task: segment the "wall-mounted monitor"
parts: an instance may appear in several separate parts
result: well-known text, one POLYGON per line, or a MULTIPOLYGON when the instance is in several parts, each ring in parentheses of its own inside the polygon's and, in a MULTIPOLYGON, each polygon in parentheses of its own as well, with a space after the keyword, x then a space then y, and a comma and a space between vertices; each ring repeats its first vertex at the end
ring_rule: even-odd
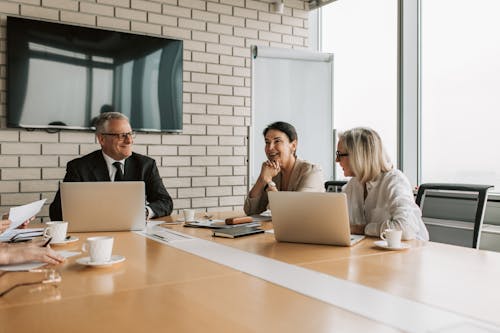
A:
POLYGON ((89 129, 93 127, 93 120, 100 112, 117 111, 127 115, 134 130, 145 131, 178 132, 182 131, 182 108, 183 42, 179 40, 112 31, 12 17, 7 18, 7 123, 9 127, 69 129, 89 129))

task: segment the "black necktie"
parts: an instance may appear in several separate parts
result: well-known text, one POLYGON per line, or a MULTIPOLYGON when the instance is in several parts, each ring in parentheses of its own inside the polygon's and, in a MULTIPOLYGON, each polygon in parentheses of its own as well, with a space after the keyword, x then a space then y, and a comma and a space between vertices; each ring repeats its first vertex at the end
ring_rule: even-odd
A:
POLYGON ((122 181, 123 179, 123 173, 121 167, 121 163, 119 162, 114 162, 113 165, 116 169, 116 171, 114 181, 122 181))

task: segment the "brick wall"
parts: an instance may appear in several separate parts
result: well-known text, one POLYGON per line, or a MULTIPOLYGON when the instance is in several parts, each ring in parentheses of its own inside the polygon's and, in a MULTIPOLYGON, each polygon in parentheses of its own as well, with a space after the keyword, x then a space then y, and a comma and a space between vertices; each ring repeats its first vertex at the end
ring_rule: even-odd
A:
MULTIPOLYGON (((58 133, 48 133, 42 130, 29 131, 5 128, 6 104, 6 19, 8 15, 159 36, 166 36, 184 40, 184 74, 183 115, 184 129, 183 134, 138 134, 135 140, 135 151, 155 158, 166 187, 174 199, 174 210, 191 207, 201 211, 241 209, 247 190, 248 128, 251 122, 251 72, 250 45, 292 48, 305 48, 307 44, 307 9, 303 0, 287 0, 284 15, 271 12, 271 0, 151 0, 21 0, 16 1, 0 1, 0 212, 6 212, 9 207, 44 198, 50 203, 64 174, 67 161, 99 148, 93 133, 82 131, 62 131, 58 133)), ((48 220, 48 203, 39 216, 48 220)))

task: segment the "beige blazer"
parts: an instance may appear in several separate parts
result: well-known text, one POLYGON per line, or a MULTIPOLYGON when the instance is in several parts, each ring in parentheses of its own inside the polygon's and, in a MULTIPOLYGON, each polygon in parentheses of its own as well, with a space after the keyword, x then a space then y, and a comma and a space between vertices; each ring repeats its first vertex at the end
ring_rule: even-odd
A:
MULTIPOLYGON (((286 191, 313 192, 325 192, 323 173, 321 167, 298 158, 295 163, 289 183, 286 191)), ((258 214, 268 209, 268 197, 267 193, 264 189, 259 197, 250 198, 248 195, 244 204, 244 210, 247 215, 258 214)), ((281 187, 281 173, 272 179, 276 184, 279 190, 281 187)))

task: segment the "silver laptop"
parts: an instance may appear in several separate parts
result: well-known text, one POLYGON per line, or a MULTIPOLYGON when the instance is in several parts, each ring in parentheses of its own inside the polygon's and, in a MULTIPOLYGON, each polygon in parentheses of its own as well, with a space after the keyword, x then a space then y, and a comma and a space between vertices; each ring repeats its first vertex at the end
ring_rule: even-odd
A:
POLYGON ((275 238, 279 241, 347 246, 352 246, 366 236, 360 235, 351 235, 349 222, 347 201, 344 193, 295 192, 273 192, 268 192, 275 238))
POLYGON ((68 231, 73 232, 121 231, 136 230, 142 230, 145 226, 145 186, 143 181, 135 182, 67 182, 61 183, 61 197, 62 213, 64 221, 68 221, 68 231))

